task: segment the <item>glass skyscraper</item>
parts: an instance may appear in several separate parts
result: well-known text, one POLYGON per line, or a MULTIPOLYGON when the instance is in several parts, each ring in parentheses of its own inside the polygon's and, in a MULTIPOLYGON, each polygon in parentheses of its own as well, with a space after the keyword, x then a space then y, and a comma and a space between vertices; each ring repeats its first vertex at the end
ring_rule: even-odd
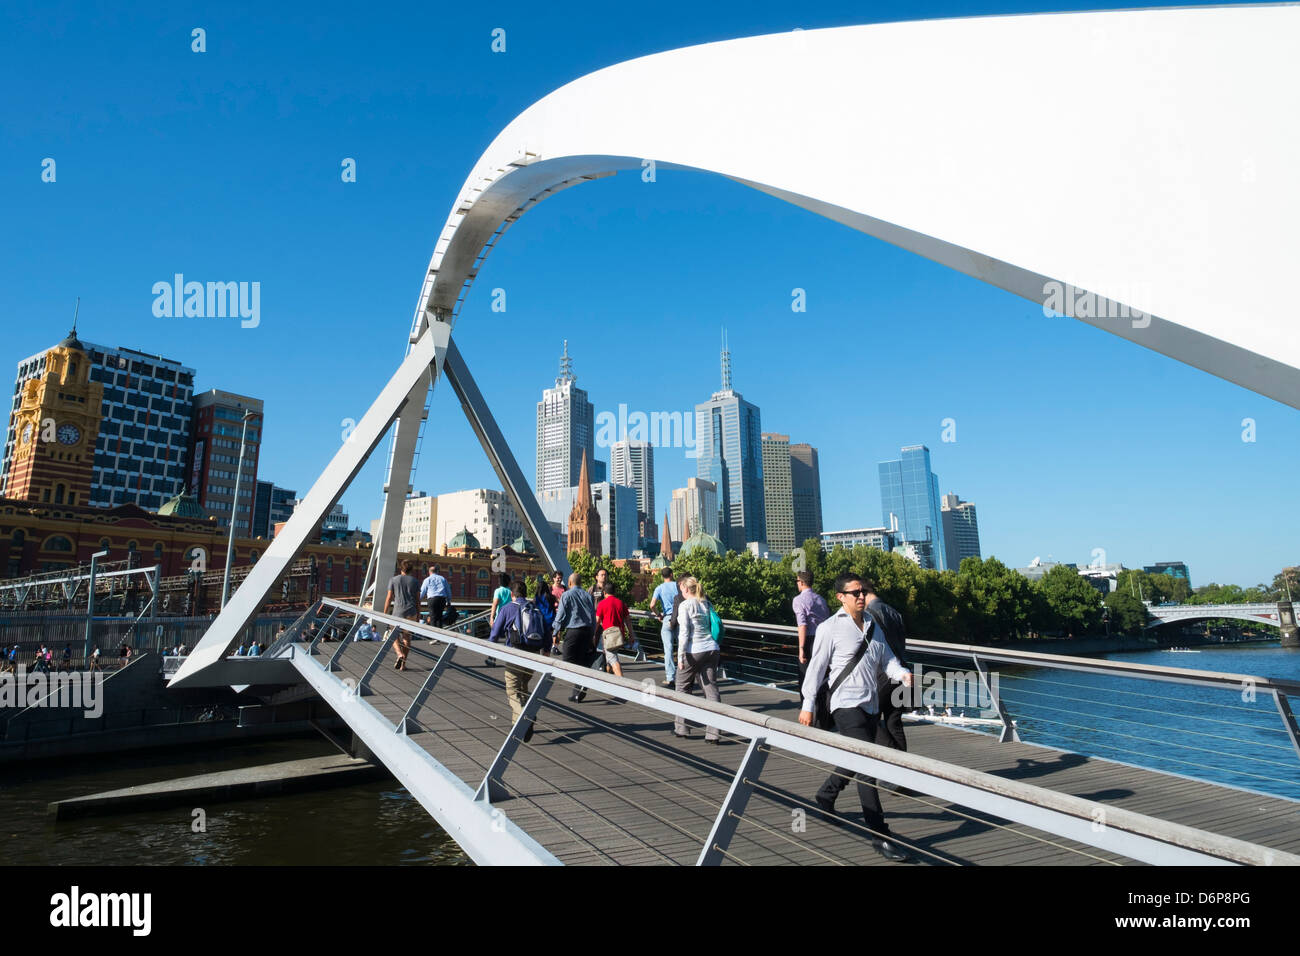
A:
POLYGON ((947 564, 943 540, 938 479, 931 470, 929 449, 923 445, 914 445, 901 448, 900 459, 878 463, 882 506, 882 520, 885 527, 897 526, 897 538, 903 543, 913 545, 922 567, 938 570, 946 570, 947 564))
POLYGON ((716 484, 719 514, 719 537, 727 548, 739 552, 744 550, 747 542, 766 542, 766 529, 762 461, 761 423, 759 409, 732 389, 729 351, 724 347, 722 354, 722 388, 707 401, 696 405, 697 477, 716 484))

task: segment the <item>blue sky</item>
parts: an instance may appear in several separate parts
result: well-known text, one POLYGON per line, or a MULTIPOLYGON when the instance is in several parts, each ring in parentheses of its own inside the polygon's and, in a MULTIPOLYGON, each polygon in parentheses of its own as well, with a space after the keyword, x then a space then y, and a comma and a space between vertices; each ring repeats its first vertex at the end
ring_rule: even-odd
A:
MULTIPOLYGON (((5 4, 0 19, 0 210, 0 370, 62 338, 78 295, 86 339, 161 353, 197 368, 197 388, 217 387, 263 398, 267 409, 261 476, 304 493, 340 442, 345 418, 359 418, 398 363, 432 244, 469 169, 500 127, 556 86, 599 67, 663 49, 751 34, 889 20, 1085 8, 1087 4, 891 3, 611 5, 590 18, 556 14, 546 5, 169 5, 5 4), (153 317, 151 286, 179 272, 193 279, 261 282, 261 325, 246 330, 235 320, 153 317), (342 158, 357 159, 357 182, 340 182, 342 158), (206 29, 207 53, 191 53, 192 28, 206 29), (40 181, 44 157, 56 159, 57 182, 40 181), (507 52, 491 52, 491 31, 506 29, 507 52)), ((729 328, 735 387, 762 409, 763 427, 820 448, 827 529, 880 524, 876 463, 910 442, 929 444, 941 489, 977 503, 984 552, 1020 566, 1036 556, 1088 562, 1097 548, 1129 566, 1183 559, 1194 582, 1257 583, 1297 560, 1288 480, 1298 468, 1296 411, 1081 323, 1043 316, 1042 308, 716 176, 660 170, 653 184, 628 173, 561 193, 528 213, 493 251, 462 314, 455 335, 527 475, 534 473, 534 404, 555 376, 563 338, 597 409, 687 410, 717 387, 720 328, 729 328), (792 288, 807 289, 808 312, 792 323, 792 288), (507 313, 492 313, 490 289, 506 289, 507 313), (1242 442, 1242 419, 1256 420, 1256 442, 1242 442), (956 420, 956 442, 941 441, 943 419, 956 420)), ((447 386, 438 386, 415 486, 434 493, 497 483, 447 386)), ((342 501, 363 528, 378 513, 381 466, 367 465, 342 501)), ((657 512, 695 468, 680 450, 658 452, 657 512)))

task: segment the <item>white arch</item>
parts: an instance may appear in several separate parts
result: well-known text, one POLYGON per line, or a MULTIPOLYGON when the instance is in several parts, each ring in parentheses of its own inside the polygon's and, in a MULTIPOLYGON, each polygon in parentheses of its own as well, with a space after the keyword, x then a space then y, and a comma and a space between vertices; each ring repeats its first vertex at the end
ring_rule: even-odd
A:
MULTIPOLYGON (((1051 281, 1141 314, 1139 318, 1078 318, 1295 407, 1300 407, 1300 324, 1282 286, 1300 261, 1295 224, 1300 221, 1300 138, 1291 101, 1300 85, 1300 6, 1266 5, 972 18, 800 31, 700 45, 621 63, 575 80, 529 107, 494 139, 466 180, 439 238, 418 300, 409 356, 292 517, 172 682, 188 681, 223 654, 394 420, 398 421, 388 500, 374 563, 380 577, 392 566, 422 400, 446 365, 508 493, 520 508, 536 504, 482 404, 449 336, 461 299, 500 233, 535 203, 561 189, 651 160, 661 169, 680 167, 717 172, 1042 304, 1051 281)), ((544 547, 549 527, 524 515, 544 547)))

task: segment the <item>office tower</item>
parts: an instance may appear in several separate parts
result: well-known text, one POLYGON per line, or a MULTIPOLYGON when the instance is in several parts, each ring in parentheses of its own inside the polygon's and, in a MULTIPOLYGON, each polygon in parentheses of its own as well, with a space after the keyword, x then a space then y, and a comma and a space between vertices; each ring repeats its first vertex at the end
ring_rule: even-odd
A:
POLYGON ((1157 562, 1152 565, 1143 567, 1143 571, 1148 574, 1166 574, 1187 581, 1190 588, 1190 577, 1188 568, 1184 562, 1157 562))
POLYGON ((648 522, 652 527, 655 507, 654 488, 654 447, 647 441, 623 440, 614 443, 611 447, 611 484, 632 487, 636 493, 639 526, 648 522))
POLYGON ((452 538, 463 530, 468 530, 478 541, 482 548, 492 549, 512 544, 523 532, 523 522, 503 491, 492 489, 469 489, 437 496, 436 504, 431 506, 436 524, 434 532, 434 550, 443 553, 452 538))
POLYGON ((253 523, 253 535, 270 539, 274 537, 275 524, 289 520, 293 512, 297 498, 296 491, 280 487, 271 482, 258 480, 254 500, 253 523))
POLYGON ((894 534, 889 528, 880 528, 865 528, 823 532, 819 535, 823 550, 830 551, 837 546, 842 546, 848 549, 861 545, 891 552, 897 544, 894 534))
POLYGON ((213 389, 194 396, 189 489, 207 514, 214 517, 222 527, 229 528, 234 513, 236 536, 254 536, 259 532, 252 530, 257 470, 263 422, 263 402, 259 399, 213 389), (239 502, 235 503, 236 479, 240 457, 241 435, 245 435, 242 477, 239 481, 239 502), (252 413, 245 432, 243 420, 246 411, 252 413))
MULTIPOLYGON (((606 482, 591 482, 588 487, 591 505, 595 510, 599 531, 593 540, 597 541, 599 550, 595 553, 604 554, 616 559, 630 558, 640 544, 635 491, 631 488, 606 482)), ((569 489, 553 490, 539 494, 537 498, 544 516, 564 546, 566 553, 577 549, 568 537, 570 526, 569 520, 575 510, 580 486, 576 485, 569 489)))
MULTIPOLYGON (((568 488, 578 484, 582 458, 594 459, 594 409, 585 391, 577 387, 566 339, 560 365, 560 373, 553 388, 544 389, 542 401, 537 403, 537 457, 535 491, 539 493, 547 490, 568 488)), ((603 481, 603 467, 595 469, 603 481)))
POLYGON ((976 509, 972 502, 963 502, 955 493, 942 496, 941 505, 941 516, 943 531, 943 537, 947 566, 950 570, 958 570, 963 559, 967 557, 981 557, 976 509))
POLYGON ((790 444, 790 465, 794 520, 794 539, 796 548, 801 546, 806 540, 820 536, 823 529, 818 450, 806 443, 790 444))
POLYGON ((761 446, 765 517, 768 549, 782 555, 788 555, 799 542, 795 534, 794 507, 792 489, 792 462, 791 447, 788 435, 773 433, 761 433, 761 446))
POLYGON ((689 534, 699 530, 718 538, 718 521, 719 515, 717 486, 712 482, 693 477, 688 479, 686 488, 674 489, 668 517, 670 538, 679 542, 685 541, 689 534))
POLYGON ((422 550, 433 552, 437 550, 436 541, 438 522, 438 497, 429 495, 423 492, 406 497, 399 535, 398 551, 405 553, 417 553, 422 550))
POLYGON ((747 542, 766 542, 767 535, 764 510, 760 411, 732 388, 730 356, 724 342, 722 353, 722 387, 705 402, 696 405, 697 477, 715 483, 718 493, 718 535, 726 548, 739 552, 744 550, 747 542))
POLYGON ((923 445, 903 446, 899 459, 879 463, 883 523, 887 527, 897 529, 898 542, 914 546, 920 566, 941 571, 947 567, 943 546, 938 480, 931 470, 929 449, 923 445))
MULTIPOLYGON (((84 424, 93 457, 88 501, 78 496, 76 503, 104 507, 133 503, 147 510, 155 510, 185 487, 190 436, 194 370, 169 359, 126 348, 112 348, 77 340, 75 332, 69 336, 88 357, 91 382, 102 385, 97 432, 91 435, 89 420, 84 424)), ((28 381, 43 379, 50 349, 19 362, 9 429, 4 450, 3 473, 9 476, 20 437, 14 426, 28 381)))

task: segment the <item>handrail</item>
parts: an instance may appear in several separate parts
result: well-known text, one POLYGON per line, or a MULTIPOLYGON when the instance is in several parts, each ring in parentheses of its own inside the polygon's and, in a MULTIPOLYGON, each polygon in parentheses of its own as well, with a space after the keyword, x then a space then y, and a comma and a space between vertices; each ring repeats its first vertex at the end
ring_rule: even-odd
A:
POLYGON ((345 613, 366 615, 383 623, 507 662, 655 710, 712 726, 823 763, 836 765, 1067 838, 1145 862, 1273 864, 1300 865, 1300 856, 1016 781, 799 725, 783 718, 759 715, 732 705, 713 702, 659 687, 654 680, 638 681, 608 675, 551 658, 326 598, 321 604, 345 613))
MULTIPOLYGON (((1010 663, 1035 664, 1060 669, 1086 671, 1144 679, 1237 689, 1249 682, 1255 689, 1277 690, 1287 694, 1300 694, 1300 682, 1256 675, 1233 674, 1054 654, 908 638, 907 643, 908 652, 921 651, 938 656, 949 654, 965 657, 978 655, 980 659, 1010 663)), ((797 640, 798 628, 790 625, 762 624, 724 618, 723 624, 730 631, 787 635, 797 640)), ((633 616, 657 620, 654 616, 644 611, 632 611, 633 616)))

